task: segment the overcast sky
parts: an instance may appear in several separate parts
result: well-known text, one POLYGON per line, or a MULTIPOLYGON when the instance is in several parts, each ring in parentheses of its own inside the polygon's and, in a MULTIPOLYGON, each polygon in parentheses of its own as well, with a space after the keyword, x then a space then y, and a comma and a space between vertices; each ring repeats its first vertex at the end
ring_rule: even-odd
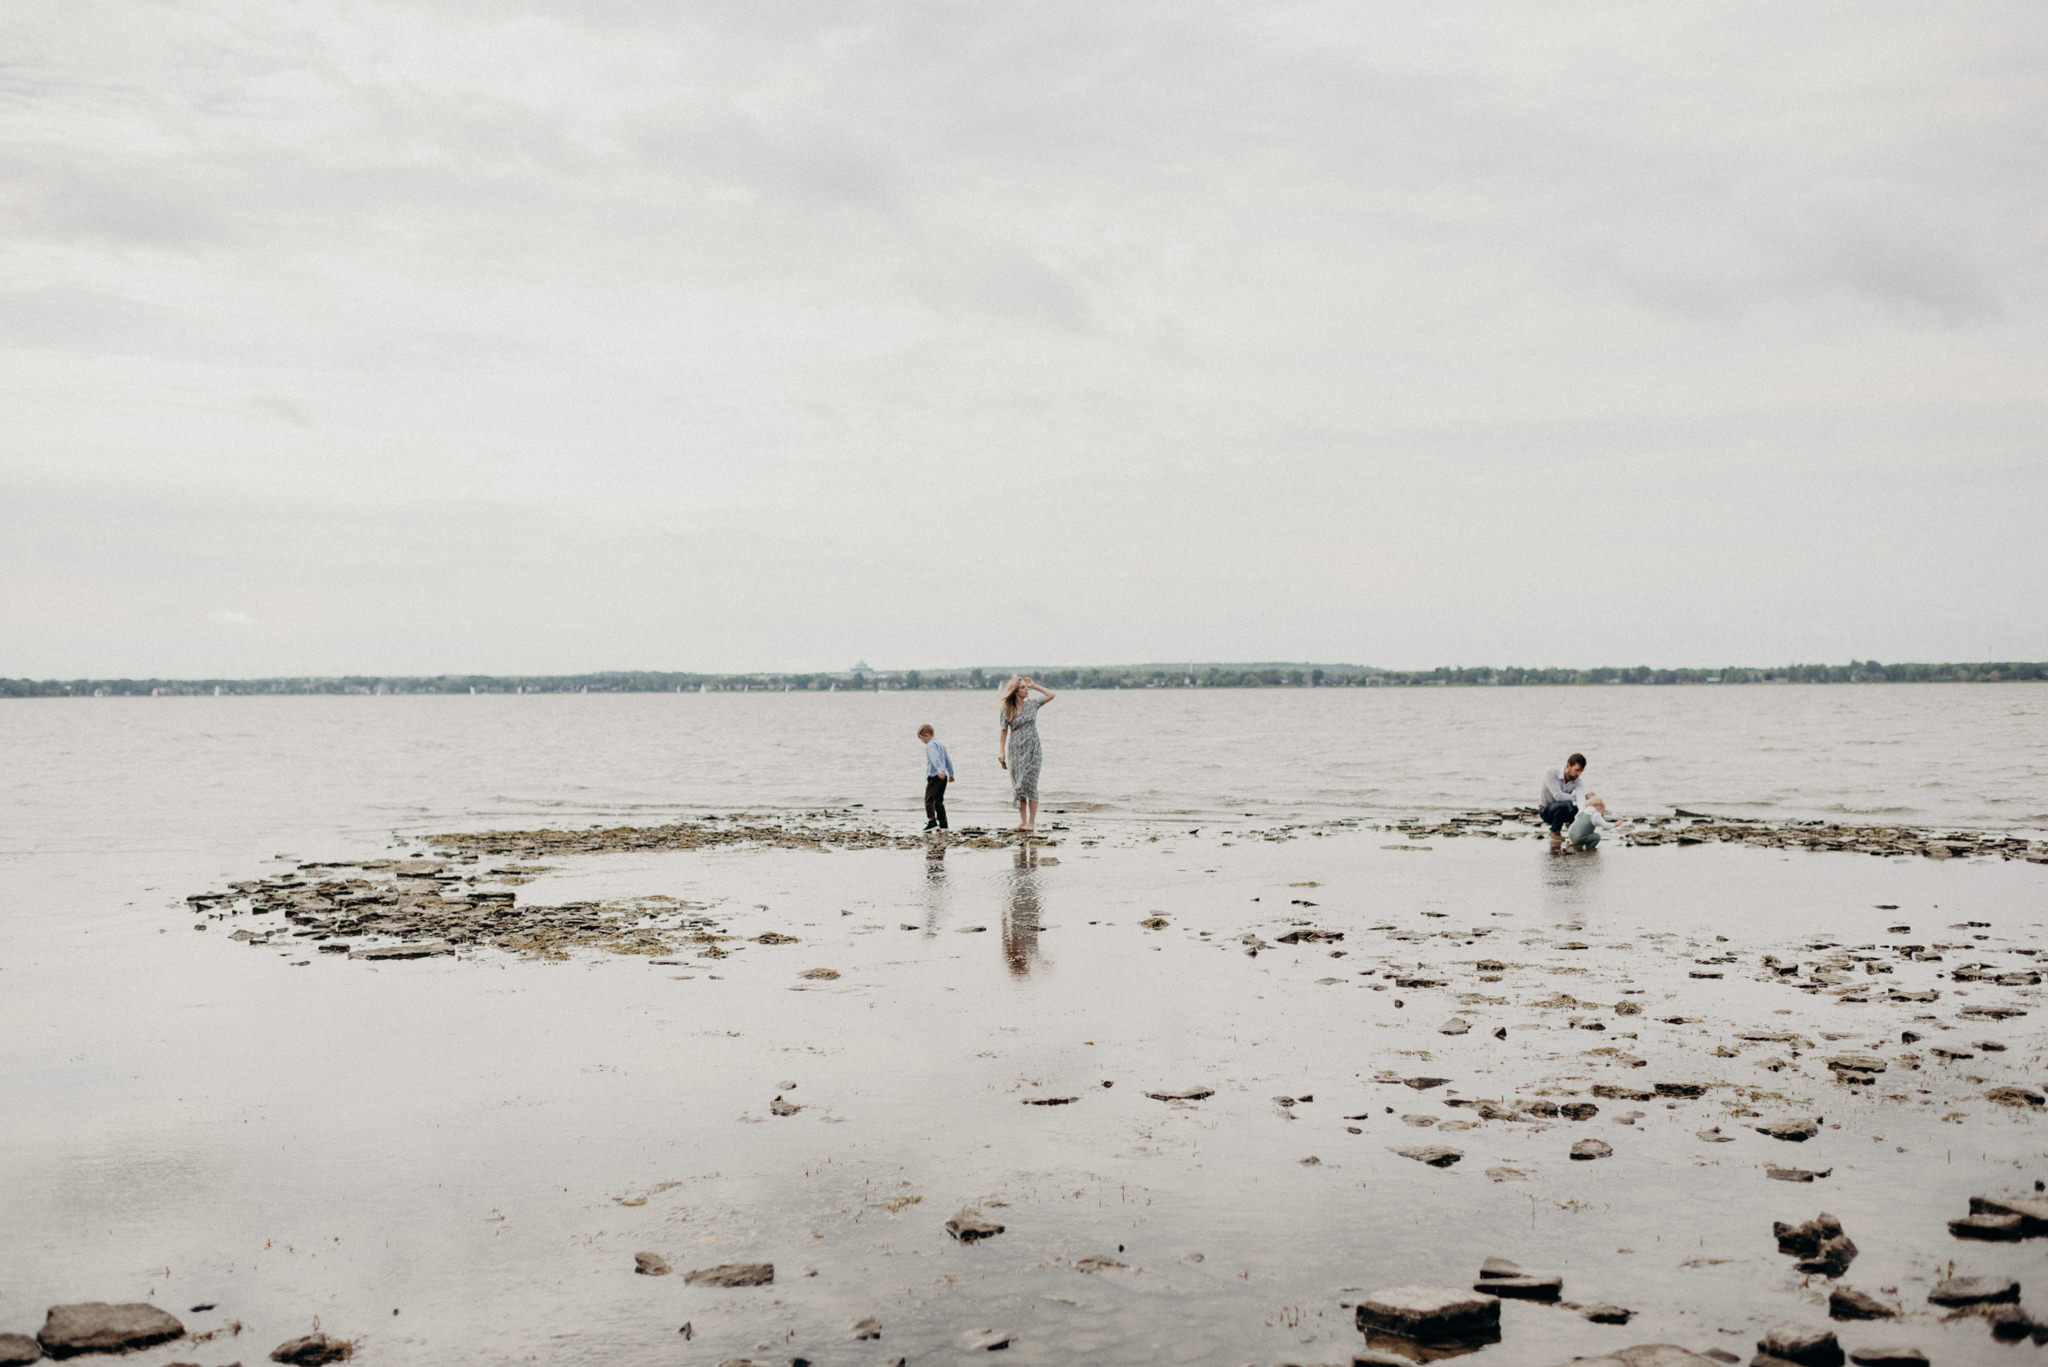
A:
POLYGON ((1289 658, 1400 666, 2048 658, 2048 4, 1441 5, 694 0, 11 0, 0 8, 0 676, 822 668, 1289 658))

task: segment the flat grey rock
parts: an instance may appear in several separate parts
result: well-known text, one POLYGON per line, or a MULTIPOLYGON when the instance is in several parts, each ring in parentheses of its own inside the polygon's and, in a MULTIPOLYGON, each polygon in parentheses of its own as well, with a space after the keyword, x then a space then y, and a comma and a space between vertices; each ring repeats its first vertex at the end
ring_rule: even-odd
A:
POLYGON ((40 1360, 43 1356, 42 1349, 35 1339, 24 1334, 0 1334, 0 1367, 17 1367, 40 1360))
POLYGON ((1214 1095, 1214 1089, 1205 1087, 1198 1087, 1174 1091, 1148 1091, 1143 1094, 1152 1099, 1164 1101, 1193 1101, 1202 1100, 1214 1095))
POLYGON ((772 1263, 722 1264, 712 1268, 692 1270, 685 1274, 684 1280, 687 1285, 721 1288, 738 1288, 768 1285, 774 1282, 774 1267, 772 1263))
POLYGON ((1817 1170, 1807 1170, 1766 1164, 1766 1175, 1767 1179, 1799 1183, 1808 1183, 1829 1177, 1833 1169, 1817 1170))
POLYGON ((1859 1367, 1927 1367, 1929 1360, 1924 1352, 1916 1348, 1883 1346, 1850 1350, 1849 1361, 1859 1367))
POLYGON ((882 1327, 877 1317, 867 1316, 853 1323, 850 1330, 852 1337, 857 1341, 879 1340, 882 1335, 882 1327))
POLYGON ((1520 1275, 1516 1276, 1483 1278, 1472 1286, 1474 1291, 1507 1298, 1553 1302, 1560 1299, 1562 1291, 1562 1277, 1557 1275, 1520 1275))
POLYGON ((1989 1197, 1972 1197, 1970 1203, 1972 1214, 2019 1215, 2023 1221, 2023 1227, 2029 1234, 2048 1233, 2048 1196, 2033 1196, 1989 1197))
POLYGON ((635 1273, 641 1275, 656 1276, 668 1275, 672 1269, 664 1257, 655 1252, 640 1252, 635 1254, 635 1273))
POLYGON ((1861 1320, 1895 1318, 1898 1314, 1897 1309, 1865 1293, 1846 1287, 1837 1286, 1830 1294, 1829 1311, 1831 1318, 1838 1320, 1861 1320))
POLYGON ((1451 1036, 1459 1036, 1470 1032, 1471 1026, 1469 1022, 1459 1017, 1452 1017, 1438 1027, 1438 1033, 1451 1036))
POLYGON ((146 1303, 113 1304, 92 1302, 49 1307, 45 1324, 37 1337, 43 1352, 54 1359, 85 1353, 125 1352, 181 1338, 186 1333, 180 1321, 157 1307, 146 1303))
POLYGON ((1601 1140, 1588 1138, 1575 1141, 1570 1150, 1569 1157, 1574 1160, 1585 1161, 1611 1156, 1613 1152, 1612 1146, 1601 1140))
POLYGON ((1791 1323, 1781 1323, 1768 1330, 1757 1345, 1761 1353, 1806 1367, 1838 1367, 1845 1359, 1833 1330, 1791 1323))
POLYGON ((1589 1322, 1622 1325, 1628 1323, 1635 1312, 1625 1307, 1606 1303, 1575 1305, 1574 1310, 1589 1322))
POLYGON ((1819 1132, 1818 1120, 1811 1118, 1796 1118, 1776 1121, 1753 1127, 1757 1132, 1773 1138, 1789 1142, 1804 1142, 1816 1136, 1819 1132))
POLYGON ((1598 1358, 1576 1359, 1556 1367, 1720 1367, 1716 1360, 1693 1353, 1676 1345, 1664 1344, 1635 1345, 1598 1358))
POLYGON ((1391 1149, 1398 1155, 1436 1167, 1448 1167, 1460 1161, 1464 1155, 1461 1150, 1445 1146, 1411 1146, 1391 1149))
POLYGON ((2015 1302, 2019 1299, 2020 1289, 2018 1282, 2008 1278, 1977 1276, 1965 1276, 1946 1279, 1938 1284, 1928 1296, 1930 1303, 1946 1306, 1957 1306, 1988 1303, 2015 1302))
POLYGON ((1986 1240, 2016 1240, 2024 1237, 2024 1221, 2021 1215, 1974 1214, 1947 1222, 1950 1232, 1954 1237, 1986 1240))
POLYGON ((991 1329, 969 1330, 956 1338, 957 1347, 965 1351, 997 1351, 1009 1348, 1015 1341, 1016 1336, 1013 1332, 991 1329))
POLYGON ((333 1340, 323 1333, 316 1333, 288 1341, 274 1349, 269 1356, 272 1361, 299 1367, 317 1367, 346 1360, 354 1355, 355 1345, 352 1341, 333 1340))
POLYGON ((1515 1277, 1523 1274, 1522 1268, 1512 1260, 1496 1257, 1489 1257, 1482 1262, 1479 1275, 1482 1279, 1515 1277))
POLYGON ((1382 1332, 1420 1344, 1440 1344, 1489 1341, 1499 1335, 1500 1299, 1461 1288, 1409 1285, 1378 1290, 1356 1305, 1356 1319, 1361 1330, 1382 1332))
POLYGON ((968 1243, 992 1237, 1003 1232, 1007 1226, 986 1219, 977 1209, 964 1208, 945 1223, 944 1229, 959 1242, 968 1243))
POLYGON ((370 946, 351 950, 349 954, 350 959, 371 960, 406 960, 455 954, 454 946, 443 943, 421 942, 370 946))
POLYGON ((1888 1070, 1887 1060, 1871 1054, 1846 1054, 1830 1058, 1826 1061, 1829 1068, 1837 1073, 1850 1074, 1879 1074, 1888 1070))

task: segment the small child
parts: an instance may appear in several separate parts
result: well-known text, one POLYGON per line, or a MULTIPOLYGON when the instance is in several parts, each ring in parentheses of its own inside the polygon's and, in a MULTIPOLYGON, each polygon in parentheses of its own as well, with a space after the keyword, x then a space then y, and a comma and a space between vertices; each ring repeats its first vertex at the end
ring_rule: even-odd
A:
POLYGON ((1599 843, 1604 833, 1615 829, 1616 823, 1610 818, 1604 801, 1596 794, 1589 793, 1577 808, 1566 837, 1567 843, 1574 848, 1591 849, 1599 843))
POLYGON ((956 778, 947 750, 935 737, 934 728, 928 724, 919 726, 917 737, 924 742, 927 768, 925 792, 926 830, 949 830, 945 802, 946 786, 956 778))

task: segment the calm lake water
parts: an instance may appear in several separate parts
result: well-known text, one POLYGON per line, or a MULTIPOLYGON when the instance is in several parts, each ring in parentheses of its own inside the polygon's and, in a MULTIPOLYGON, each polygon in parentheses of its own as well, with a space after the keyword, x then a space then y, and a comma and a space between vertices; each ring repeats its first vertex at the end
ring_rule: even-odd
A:
MULTIPOLYGON (((0 798, 0 852, 281 845, 474 825, 659 818, 683 811, 862 805, 909 819, 922 797, 916 725, 930 720, 953 752, 960 778, 950 802, 956 824, 1013 821, 996 755, 995 703, 986 693, 928 693, 24 700, 0 705, 0 746, 13 780, 0 798)), ((1576 749, 1591 756, 1590 781, 1619 813, 1701 807, 1719 814, 2016 829, 2048 827, 2048 684, 1067 692, 1043 715, 1046 805, 1101 820, 1183 814, 1270 817, 1409 813, 1529 804, 1543 768, 1576 749)))
POLYGON ((1009 1364, 1348 1362, 1356 1291, 1416 1280, 1459 1285, 1491 1254, 1566 1276, 1568 1297, 1635 1308, 1626 1328, 1514 1303, 1480 1367, 1539 1367, 1644 1341, 1749 1353, 1765 1324, 1825 1321, 1825 1287, 1774 1251, 1769 1222, 1836 1212, 1864 1251, 1849 1281, 1906 1306, 1904 1322, 1842 1328, 1845 1345, 1913 1341, 1946 1364, 2008 1361, 1979 1321, 1943 1322, 1925 1296, 1945 1270, 2036 1278, 2040 1244, 1965 1244, 1945 1229, 1976 1194, 2028 1190, 2048 1169, 2039 1115, 1986 1097, 2048 1076, 2043 988, 1954 980, 1963 962, 2027 971, 2048 942, 2048 869, 2022 861, 1881 859, 1724 846, 1625 848, 1559 860, 1536 838, 1416 843, 1367 828, 1257 835, 1297 819, 1527 804, 1541 768, 1580 748, 1616 808, 2028 829, 2048 825, 2048 687, 1949 687, 1068 693, 1044 714, 1047 799, 1071 829, 1036 853, 1011 849, 746 850, 570 857, 516 893, 528 905, 660 895, 708 912, 733 936, 726 957, 527 959, 494 950, 386 965, 229 937, 236 925, 189 912, 184 896, 316 860, 369 856, 448 828, 657 820, 698 810, 831 808, 905 828, 919 817, 918 721, 932 720, 957 756, 956 825, 1006 819, 990 697, 958 694, 56 700, 0 704, 0 1230, 0 1332, 34 1332, 55 1302, 152 1300, 220 1338, 138 1353, 134 1367, 249 1362, 316 1326, 362 1342, 357 1364, 496 1364, 970 1363, 979 1329, 1016 1333, 1009 1364), (1594 1121, 1548 1127, 1474 1120, 1469 1098, 1561 1098, 1670 1080, 1706 1086, 1697 1100, 1601 1101, 1594 1121), (777 1264, 773 1287, 717 1293, 631 1272, 642 1249, 685 1269, 760 1258, 777 1264), (1878 1087, 1844 1086, 1824 1059, 1852 1049, 1890 1061, 1878 1087), (972 1204, 1009 1226, 999 1239, 963 1247, 941 1223, 972 1204), (1802 1114, 1826 1121, 1810 1143, 1781 1144, 1749 1126, 1802 1114), (1399 1155, 1421 1141, 1467 1154, 1444 1170, 1399 1155), (1811 1186, 1769 1179, 1773 1162, 1829 1171, 1811 1186), (1346 939, 1286 945, 1288 927, 1310 921, 1346 939), (1838 974, 1781 980, 1763 953, 1838 974), (1611 1142, 1610 1159, 1569 1161, 1581 1135, 1611 1142), (1145 1092, 1200 1086, 1215 1096, 1184 1105, 1145 1092), (1448 1081, 1420 1092, 1384 1079, 1427 1073, 1448 1081), (849 1324, 872 1314, 885 1337, 855 1342, 849 1324))

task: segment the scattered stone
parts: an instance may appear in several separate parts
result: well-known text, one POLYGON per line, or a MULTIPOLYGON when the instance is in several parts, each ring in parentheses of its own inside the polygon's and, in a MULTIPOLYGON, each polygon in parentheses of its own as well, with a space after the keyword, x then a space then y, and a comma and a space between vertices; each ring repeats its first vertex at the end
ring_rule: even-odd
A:
POLYGON ((878 1318, 871 1315, 855 1321, 850 1330, 853 1339, 857 1341, 878 1340, 882 1337, 882 1328, 878 1318))
POLYGON ((1978 1276, 1951 1277, 1939 1283, 1928 1297, 1930 1303, 1950 1307, 1976 1304, 2018 1302, 2020 1287, 2016 1281, 2006 1278, 1978 1276))
POLYGON ((1949 1221, 1948 1226, 1953 1237, 1985 1240, 2017 1240, 2024 1237, 2022 1217, 2016 1214, 2010 1215, 1975 1214, 1949 1221))
POLYGON ((19 1367, 40 1360, 43 1356, 41 1347, 36 1340, 26 1335, 8 1333, 0 1335, 0 1367, 19 1367))
POLYGON ((770 1103, 771 1114, 784 1117, 796 1114, 805 1108, 801 1104, 791 1103, 778 1094, 770 1103))
POLYGON ((1986 1095, 1987 1099, 1997 1104, 2026 1109, 2041 1109, 2048 1101, 2041 1092, 2021 1086, 2002 1086, 1991 1090, 1986 1095))
POLYGON ((1645 1101, 1652 1099, 1653 1093, 1644 1090, 1627 1088, 1610 1084, 1595 1084, 1591 1090, 1595 1097, 1616 1100, 1645 1101))
POLYGON ((664 1276, 669 1274, 672 1269, 664 1257, 653 1251, 635 1253, 635 1272, 640 1275, 655 1276, 664 1276))
POLYGON ((1810 1183, 1818 1179, 1825 1179, 1831 1175, 1832 1169, 1818 1170, 1809 1170, 1766 1164, 1766 1177, 1771 1180, 1801 1183, 1810 1183))
POLYGON ((1638 1345, 1596 1358, 1578 1358, 1557 1367, 1711 1367, 1719 1361, 1739 1361, 1731 1356, 1703 1356, 1671 1344, 1638 1345))
POLYGON ((1016 1340, 1015 1333, 990 1329, 979 1329, 960 1334, 956 1340, 957 1346, 964 1351, 998 1351, 1008 1349, 1016 1340))
POLYGON ((1496 1166, 1485 1169, 1485 1175, 1491 1180, 1497 1183, 1526 1180, 1528 1174, 1523 1170, 1508 1166, 1496 1166))
POLYGON ((1797 1118, 1777 1121, 1753 1127, 1756 1131, 1769 1137, 1789 1142, 1804 1142, 1820 1133, 1818 1120, 1814 1118, 1797 1118))
POLYGON ((386 960, 406 960, 428 957, 454 955, 455 946, 444 943, 422 942, 375 945, 352 950, 348 955, 352 959, 381 961, 386 960))
POLYGON ((1723 1134, 1718 1126, 1709 1129, 1695 1132, 1697 1138, 1704 1142, 1713 1143, 1721 1143, 1734 1142, 1734 1136, 1723 1134))
POLYGON ((1470 1022, 1458 1017, 1452 1017, 1438 1027, 1438 1033, 1450 1036, 1460 1036, 1469 1032, 1471 1028, 1470 1022))
POLYGON ((1478 1292, 1508 1298, 1555 1302, 1561 1298, 1562 1280, 1559 1275, 1517 1275, 1513 1276, 1482 1277, 1472 1288, 1478 1292))
POLYGON ((85 1353, 126 1352, 181 1338, 186 1333, 180 1321, 157 1307, 146 1303, 115 1304, 88 1302, 49 1307, 44 1326, 37 1336, 42 1351, 52 1358, 63 1358, 85 1353))
POLYGON ((2024 1233, 2030 1237, 2048 1233, 2048 1197, 2040 1196, 1999 1197, 1974 1197, 1969 1201, 1972 1214, 2020 1215, 2024 1233))
POLYGON ((1599 1106, 1590 1102, 1571 1102, 1560 1104, 1557 1108, 1557 1113, 1565 1119, 1582 1122, 1593 1118, 1598 1114, 1599 1106))
POLYGON ((1844 1355, 1833 1331, 1786 1323, 1769 1329, 1757 1345, 1760 1351, 1773 1357, 1805 1367, 1837 1367, 1844 1362, 1844 1355))
POLYGON ((1958 1014, 1964 1019, 2002 1021, 2007 1019, 2027 1015, 2023 1009, 1985 1006, 1970 1006, 1962 1009, 1958 1014))
POLYGON ((1612 1156, 1613 1151, 1612 1146, 1601 1140, 1588 1138, 1577 1141, 1572 1145, 1569 1155, 1571 1159, 1584 1161, 1612 1156))
POLYGON ((1036 1106, 1058 1106, 1071 1104, 1079 1100, 1077 1096, 1071 1096, 1055 1097, 1023 1098, 1021 1104, 1036 1106))
POLYGON ((1872 1077, 1887 1071, 1888 1065, 1884 1059, 1868 1054, 1848 1054, 1831 1058, 1826 1061, 1829 1068, 1842 1078, 1859 1077, 1872 1077))
POLYGON ((355 1344, 351 1341, 333 1340, 323 1333, 315 1333, 282 1343, 270 1353, 270 1360, 302 1367, 319 1367, 324 1364, 346 1360, 353 1355, 355 1344))
POLYGON ((1916 1348, 1887 1346, 1853 1349, 1848 1354, 1849 1361, 1857 1367, 1927 1367, 1929 1360, 1924 1352, 1916 1348))
POLYGON ((1814 1256, 1824 1242, 1844 1235, 1844 1230, 1838 1219, 1824 1211, 1817 1218, 1795 1226, 1782 1222, 1773 1222, 1773 1234, 1780 1252, 1803 1257, 1814 1256))
POLYGON ((1205 1087, 1198 1087, 1177 1091, 1148 1091, 1143 1094, 1152 1099, 1171 1102, 1188 1102, 1202 1100, 1214 1095, 1214 1089, 1205 1087))
POLYGON ((946 1222, 944 1227, 949 1234, 961 1243, 970 1243, 992 1237, 1003 1232, 1007 1226, 987 1220, 977 1209, 965 1208, 946 1222))
POLYGON ((1584 1318, 1594 1323, 1624 1325, 1629 1322, 1635 1312, 1627 1308, 1611 1304, 1598 1303, 1572 1307, 1584 1318))
POLYGON ((1461 1150, 1445 1146, 1414 1146, 1391 1149, 1398 1155, 1436 1167, 1448 1167, 1460 1161, 1464 1155, 1461 1150))
POLYGON ((1689 1099, 1702 1097, 1707 1089, 1706 1084, 1696 1083, 1661 1082, 1653 1084, 1655 1094, 1666 1098, 1689 1099))
POLYGON ((1897 1318, 1897 1309, 1865 1293, 1843 1286, 1838 1286, 1830 1293, 1829 1310, 1831 1318, 1838 1320, 1857 1320, 1897 1318))
POLYGON ((837 970, 827 967, 820 967, 801 971, 798 976, 803 979, 825 981, 836 980, 841 976, 837 970))
POLYGON ((1523 1275, 1523 1271, 1519 1265, 1511 1260, 1497 1257, 1488 1257, 1482 1263, 1479 1275, 1482 1279, 1509 1278, 1523 1275))
POLYGON ((1447 1083, 1450 1079, 1439 1077, 1418 1076, 1400 1080, 1403 1084, 1418 1091, 1429 1090, 1447 1083))
POLYGON ((1858 1254, 1857 1246, 1845 1234, 1823 1240, 1814 1254, 1799 1261, 1795 1266, 1801 1273, 1837 1278, 1842 1275, 1858 1254))
POLYGON ((768 1285, 774 1282, 774 1267, 772 1263, 742 1263, 721 1265, 706 1269, 693 1270, 685 1274, 684 1280, 687 1285, 721 1288, 738 1288, 768 1285))
POLYGON ((1489 1342, 1498 1338, 1501 1300, 1458 1288, 1411 1285, 1378 1290, 1357 1305, 1356 1320, 1360 1330, 1383 1333, 1424 1345, 1489 1342))
POLYGON ((1111 1257, 1100 1255, 1089 1255, 1076 1260, 1074 1266, 1076 1270, 1087 1273, 1114 1272, 1128 1269, 1128 1264, 1111 1257))

